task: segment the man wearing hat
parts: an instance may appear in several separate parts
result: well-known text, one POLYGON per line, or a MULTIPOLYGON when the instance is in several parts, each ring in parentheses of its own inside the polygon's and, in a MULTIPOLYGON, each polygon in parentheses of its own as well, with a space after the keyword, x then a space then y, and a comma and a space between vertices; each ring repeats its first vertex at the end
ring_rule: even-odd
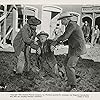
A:
POLYGON ((61 75, 65 75, 64 71, 62 69, 64 68, 58 68, 57 61, 54 55, 54 51, 51 51, 51 48, 50 48, 53 41, 54 40, 48 39, 48 37, 49 35, 43 31, 41 31, 37 36, 38 40, 37 41, 38 46, 41 48, 41 52, 36 53, 38 54, 38 60, 36 61, 40 62, 40 66, 39 64, 40 68, 40 73, 43 72, 45 72, 45 74, 50 76, 56 79, 59 77, 63 78, 64 76, 61 75))
POLYGON ((48 35, 49 37, 48 33, 46 33, 43 31, 41 31, 37 36, 38 40, 36 41, 38 45, 41 49, 41 52, 37 52, 38 56, 38 62, 40 62, 40 66, 39 64, 40 68, 40 73, 43 72, 47 73, 49 75, 54 78, 56 78, 56 74, 55 73, 54 68, 57 67, 57 63, 56 59, 54 55, 54 52, 50 50, 51 43, 54 42, 52 40, 48 39, 48 35))
MULTIPOLYGON (((72 15, 71 15, 68 13, 62 13, 58 19, 59 20, 61 20, 62 25, 66 26, 65 27, 65 31, 64 34, 59 37, 58 38, 52 45, 54 46, 51 46, 51 50, 54 50, 56 44, 60 42, 61 40, 62 42, 68 39, 69 50, 68 51, 68 63, 67 60, 67 56, 64 62, 64 67, 65 65, 66 72, 68 79, 68 91, 69 91, 74 88, 76 87, 76 80, 75 71, 75 67, 77 63, 80 56, 81 55, 85 54, 86 53, 86 49, 84 37, 83 33, 81 29, 77 23, 72 21, 71 20, 72 15)), ((66 90, 67 92, 67 88, 66 86, 66 90)))
POLYGON ((20 29, 20 30, 16 36, 13 42, 13 46, 15 50, 15 54, 18 59, 17 66, 16 70, 15 70, 17 74, 22 74, 24 69, 25 69, 24 67, 26 67, 27 71, 26 69, 27 72, 30 70, 31 63, 30 65, 30 48, 36 49, 38 51, 40 50, 38 46, 34 44, 34 40, 36 36, 37 32, 36 34, 36 29, 37 25, 40 25, 41 23, 41 21, 35 17, 34 16, 32 17, 29 19, 28 18, 27 24, 24 25, 22 29, 20 29))

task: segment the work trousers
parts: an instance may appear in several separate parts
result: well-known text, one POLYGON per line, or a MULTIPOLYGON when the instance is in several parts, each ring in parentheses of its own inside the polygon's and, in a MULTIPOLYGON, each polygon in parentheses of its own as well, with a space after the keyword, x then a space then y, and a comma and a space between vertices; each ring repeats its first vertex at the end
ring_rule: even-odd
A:
POLYGON ((70 56, 68 59, 66 56, 66 58, 64 62, 64 63, 66 74, 68 78, 68 85, 76 85, 76 80, 75 71, 75 67, 78 61, 79 57, 74 55, 75 56, 70 56))
POLYGON ((30 59, 30 47, 28 46, 26 46, 23 52, 22 50, 19 56, 17 56, 18 61, 17 62, 17 67, 16 72, 19 73, 23 73, 23 71, 29 71, 30 69, 31 64, 30 59))
POLYGON ((98 38, 95 34, 93 37, 92 35, 92 42, 91 42, 94 46, 96 43, 98 38))

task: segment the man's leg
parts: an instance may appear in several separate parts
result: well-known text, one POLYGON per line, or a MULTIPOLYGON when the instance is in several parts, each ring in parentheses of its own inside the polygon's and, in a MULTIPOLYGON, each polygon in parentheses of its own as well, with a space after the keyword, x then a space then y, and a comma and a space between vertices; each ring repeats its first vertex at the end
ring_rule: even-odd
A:
POLYGON ((96 35, 95 44, 97 43, 97 39, 98 39, 96 35))
POLYGON ((87 42, 86 35, 84 33, 85 42, 87 42))
POLYGON ((87 34, 86 39, 86 43, 90 42, 89 41, 89 34, 87 34))
POLYGON ((54 73, 59 76, 58 67, 57 63, 56 65, 55 63, 54 69, 54 73))
POLYGON ((65 61, 65 66, 66 74, 68 78, 68 85, 73 86, 77 85, 76 84, 76 80, 75 71, 75 67, 79 58, 80 57, 74 56, 70 56, 72 57, 69 57, 67 64, 65 61))
POLYGON ((29 72, 31 66, 30 57, 30 51, 31 49, 28 45, 25 49, 24 56, 25 54, 25 71, 28 72, 29 72))
POLYGON ((43 64, 41 64, 45 73, 52 77, 56 79, 57 78, 57 74, 55 74, 54 68, 53 68, 49 65, 51 64, 47 62, 49 61, 45 60, 41 62, 43 64))
POLYGON ((18 73, 22 74, 23 72, 25 61, 24 52, 22 50, 20 54, 17 58, 18 58, 17 66, 16 73, 18 73))
POLYGON ((96 43, 96 37, 95 35, 93 45, 97 44, 96 43))
POLYGON ((94 39, 95 37, 92 35, 91 43, 93 47, 94 39))

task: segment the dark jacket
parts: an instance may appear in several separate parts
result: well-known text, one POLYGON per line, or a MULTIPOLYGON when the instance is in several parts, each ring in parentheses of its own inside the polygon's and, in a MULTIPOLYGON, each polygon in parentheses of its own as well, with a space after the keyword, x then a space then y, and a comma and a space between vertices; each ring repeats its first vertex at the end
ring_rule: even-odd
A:
POLYGON ((37 42, 39 47, 40 47, 42 52, 41 52, 40 56, 43 63, 46 62, 48 65, 49 63, 49 65, 52 69, 55 65, 56 63, 57 65, 56 57, 55 59, 54 52, 52 52, 50 48, 51 44, 53 41, 48 39, 48 40, 45 41, 43 46, 42 48, 42 43, 38 40, 37 42))
POLYGON ((36 36, 36 32, 31 30, 28 24, 24 25, 23 27, 18 33, 15 38, 13 42, 13 46, 15 51, 16 56, 18 56, 19 55, 21 51, 23 51, 26 45, 29 46, 31 46, 31 48, 36 49, 38 48, 38 46, 34 44, 34 40, 36 36), (33 35, 33 39, 32 37, 33 35), (32 38, 32 39, 31 40, 31 38, 32 38))
POLYGON ((90 29, 89 25, 85 26, 87 25, 83 25, 82 30, 84 35, 86 36, 90 34, 90 29))
POLYGON ((81 29, 78 24, 72 21, 70 21, 66 27, 65 30, 64 34, 59 37, 55 43, 53 43, 54 45, 58 43, 56 42, 62 41, 66 41, 64 40, 68 39, 69 50, 68 54, 70 55, 68 56, 75 56, 73 55, 78 56, 85 54, 86 53, 86 49, 84 37, 83 33, 81 29))

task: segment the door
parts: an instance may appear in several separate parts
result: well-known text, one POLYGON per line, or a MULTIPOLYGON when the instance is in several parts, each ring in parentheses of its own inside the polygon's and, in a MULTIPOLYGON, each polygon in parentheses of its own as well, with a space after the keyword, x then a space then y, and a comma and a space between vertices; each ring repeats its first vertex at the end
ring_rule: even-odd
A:
POLYGON ((51 16, 51 12, 47 11, 43 11, 42 14, 42 19, 41 30, 42 30, 48 33, 49 35, 50 33, 50 26, 51 16))
POLYGON ((54 32, 53 32, 57 25, 58 23, 61 27, 60 23, 61 22, 56 20, 60 17, 59 16, 60 12, 50 12, 52 13, 51 18, 50 25, 50 29, 51 37, 49 38, 54 38, 55 34, 54 36, 54 32))
POLYGON ((49 38, 52 38, 53 36, 52 31, 53 33, 53 31, 56 26, 58 17, 59 17, 59 15, 62 11, 62 9, 60 7, 56 6, 43 6, 42 11, 42 21, 41 30, 42 30, 48 33, 49 34, 49 38))

